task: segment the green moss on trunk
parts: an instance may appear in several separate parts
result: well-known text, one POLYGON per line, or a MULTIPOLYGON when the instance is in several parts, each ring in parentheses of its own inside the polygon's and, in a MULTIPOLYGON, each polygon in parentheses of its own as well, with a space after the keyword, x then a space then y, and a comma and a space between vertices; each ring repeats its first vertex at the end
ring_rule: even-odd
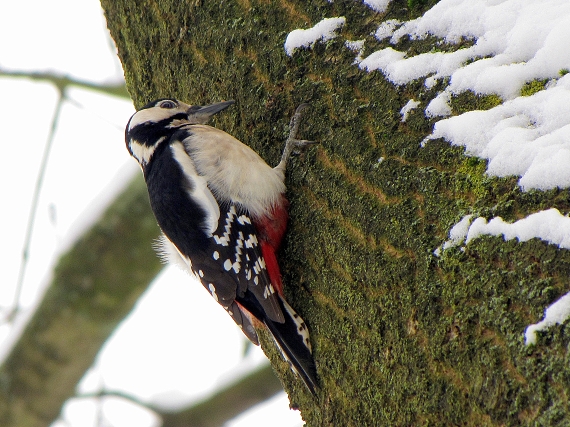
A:
MULTIPOLYGON (((437 259, 432 252, 444 241, 451 226, 468 213, 514 220, 539 209, 553 206, 567 213, 570 209, 567 191, 521 193, 514 178, 491 178, 485 175, 485 163, 442 141, 431 141, 421 148, 420 143, 429 133, 432 125, 418 109, 402 124, 399 111, 411 97, 424 102, 431 95, 420 81, 397 89, 378 72, 365 73, 353 65, 354 55, 338 38, 286 57, 283 46, 287 33, 296 28, 309 28, 325 17, 347 16, 347 26, 341 30, 348 40, 365 36, 369 50, 382 45, 370 35, 384 19, 410 17, 405 1, 394 1, 386 14, 378 14, 356 1, 319 2, 235 0, 230 2, 102 0, 111 32, 117 44, 130 93, 138 106, 156 97, 173 96, 197 104, 235 98, 237 106, 219 117, 217 124, 254 148, 272 163, 277 163, 291 113, 300 102, 312 103, 302 125, 302 136, 321 143, 291 163, 287 182, 291 201, 291 224, 281 256, 287 296, 310 326, 321 386, 317 399, 312 398, 281 360, 266 336, 261 339, 294 405, 300 407, 309 426, 446 425, 549 425, 565 419, 568 402, 567 348, 570 336, 563 325, 541 335, 537 348, 523 346, 524 327, 540 318, 543 308, 568 289, 570 254, 537 240, 522 243, 487 237, 472 242, 465 250, 450 249, 437 259)), ((455 112, 491 107, 501 100, 468 95, 453 100, 455 112)), ((409 41, 417 52, 433 50, 433 40, 409 41)))

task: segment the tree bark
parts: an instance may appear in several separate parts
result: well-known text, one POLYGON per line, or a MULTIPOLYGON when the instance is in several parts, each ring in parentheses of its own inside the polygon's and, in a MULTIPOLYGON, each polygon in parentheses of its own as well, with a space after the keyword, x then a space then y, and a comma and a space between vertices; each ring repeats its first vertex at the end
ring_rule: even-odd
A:
MULTIPOLYGON (((346 16, 351 25, 342 30, 347 37, 366 38, 367 49, 376 49, 381 44, 370 35, 384 19, 409 19, 411 2, 394 1, 383 15, 356 1, 308 2, 297 0, 239 0, 219 2, 164 0, 101 0, 124 67, 127 86, 137 106, 159 97, 173 96, 197 105, 231 98, 237 101, 235 108, 218 118, 217 124, 245 142, 276 164, 291 114, 299 103, 309 101, 313 110, 305 115, 302 136, 321 143, 289 167, 288 185, 292 219, 281 257, 287 297, 309 325, 321 387, 314 399, 283 363, 266 335, 261 340, 294 405, 300 408, 308 426, 447 425, 549 425, 568 422, 568 361, 569 327, 556 327, 542 334, 539 347, 523 346, 524 327, 540 318, 543 309, 569 288, 570 254, 536 239, 523 243, 490 237, 475 240, 462 251, 451 248, 438 259, 432 253, 447 237, 448 230, 465 214, 476 212, 482 216, 500 215, 510 221, 547 206, 570 211, 568 196, 561 190, 521 193, 514 178, 492 178, 485 175, 485 162, 464 156, 463 150, 438 140, 419 147, 433 124, 420 113, 414 113, 402 124, 399 111, 409 99, 432 99, 439 87, 428 90, 420 81, 397 89, 378 72, 365 73, 353 65, 354 55, 338 38, 286 56, 282 47, 287 33, 296 28, 309 28, 325 17, 346 16)), ((420 52, 440 47, 429 40, 404 41, 420 52)), ((456 105, 459 110, 477 108, 477 99, 472 106, 456 105)))

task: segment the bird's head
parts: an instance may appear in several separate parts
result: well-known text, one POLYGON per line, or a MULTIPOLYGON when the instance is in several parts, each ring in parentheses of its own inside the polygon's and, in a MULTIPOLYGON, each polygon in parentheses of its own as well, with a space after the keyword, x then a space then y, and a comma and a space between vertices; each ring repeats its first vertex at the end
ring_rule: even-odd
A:
POLYGON ((149 162, 155 150, 162 142, 166 141, 182 126, 194 124, 205 124, 214 115, 232 105, 234 101, 226 101, 204 106, 191 106, 175 99, 160 99, 149 103, 136 112, 130 119, 126 127, 125 134, 126 146, 132 156, 144 167, 149 162))

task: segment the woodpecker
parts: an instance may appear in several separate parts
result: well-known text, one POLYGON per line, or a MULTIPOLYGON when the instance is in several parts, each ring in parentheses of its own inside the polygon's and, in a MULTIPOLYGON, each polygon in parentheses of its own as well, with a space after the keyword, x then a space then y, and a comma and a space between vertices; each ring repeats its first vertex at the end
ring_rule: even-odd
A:
POLYGON ((296 139, 301 113, 307 104, 300 105, 291 119, 290 132, 279 164, 273 169, 253 150, 222 130, 206 125, 211 117, 232 105, 235 101, 227 101, 205 106, 192 106, 174 99, 159 99, 144 106, 131 117, 126 127, 125 135, 127 150, 138 161, 146 181, 151 207, 163 234, 159 240, 158 253, 165 260, 177 264, 197 278, 216 301, 224 308, 252 343, 260 345, 254 326, 265 325, 286 360, 312 393, 316 394, 317 382, 308 329, 303 320, 283 297, 282 282, 276 254, 285 233, 288 219, 288 202, 284 195, 286 188, 284 182, 287 160, 294 149, 306 146, 314 142, 296 139))

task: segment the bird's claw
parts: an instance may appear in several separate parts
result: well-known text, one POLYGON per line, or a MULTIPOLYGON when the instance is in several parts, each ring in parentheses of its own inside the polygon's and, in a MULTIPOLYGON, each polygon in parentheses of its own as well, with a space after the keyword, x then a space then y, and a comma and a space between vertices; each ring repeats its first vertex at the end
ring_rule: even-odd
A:
POLYGON ((309 107, 309 103, 301 103, 297 108, 294 114, 291 118, 290 125, 290 130, 289 135, 287 139, 280 163, 277 167, 280 168, 285 168, 287 161, 292 153, 293 149, 299 150, 311 145, 318 143, 315 141, 311 141, 307 140, 297 139, 297 135, 301 117, 302 115, 302 111, 309 107))
POLYGON ((311 145, 317 144, 319 142, 315 141, 305 140, 292 139, 288 141, 297 149, 299 149, 299 150, 311 145))

